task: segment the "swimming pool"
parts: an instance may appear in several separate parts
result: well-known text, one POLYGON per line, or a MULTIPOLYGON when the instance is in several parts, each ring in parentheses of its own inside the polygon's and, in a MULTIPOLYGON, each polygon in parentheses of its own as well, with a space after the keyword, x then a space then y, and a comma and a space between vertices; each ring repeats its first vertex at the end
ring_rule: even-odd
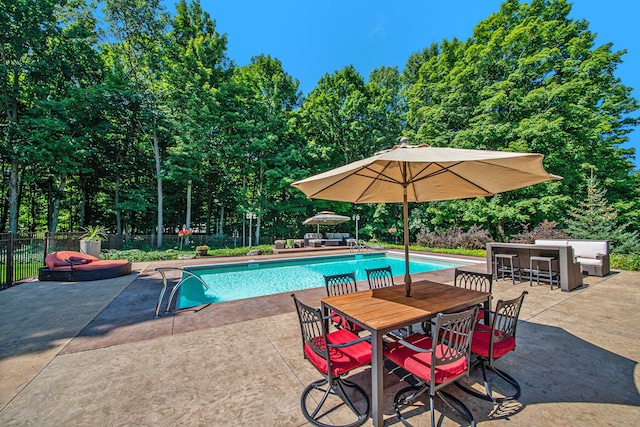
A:
MULTIPOLYGON (((367 254, 310 257, 297 259, 266 260, 202 266, 184 267, 199 276, 210 286, 205 290, 197 280, 186 280, 180 289, 175 308, 180 309, 204 304, 221 302, 324 286, 324 276, 355 271, 357 281, 367 279, 365 269, 390 265, 394 276, 403 275, 405 270, 404 255, 400 253, 373 253, 367 254)), ((410 270, 412 274, 460 266, 465 264, 451 259, 422 256, 417 258, 412 256, 410 260, 410 270)))

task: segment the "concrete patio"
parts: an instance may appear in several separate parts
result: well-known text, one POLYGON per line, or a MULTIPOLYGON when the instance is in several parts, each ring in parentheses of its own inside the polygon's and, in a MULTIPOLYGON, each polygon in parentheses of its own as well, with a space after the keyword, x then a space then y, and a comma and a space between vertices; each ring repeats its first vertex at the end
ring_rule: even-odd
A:
MULTIPOLYGON (((289 293, 202 306, 153 320, 154 308, 163 283, 154 267, 201 263, 201 259, 168 263, 134 263, 134 273, 121 278, 81 283, 29 282, 0 292, 0 426, 102 426, 123 425, 308 426, 299 408, 299 395, 307 384, 320 377, 302 355, 298 322, 289 293)), ((524 388, 520 400, 500 406, 478 400, 451 387, 451 392, 467 403, 479 424, 489 426, 534 426, 561 425, 636 426, 640 417, 640 369, 640 272, 615 272, 603 278, 585 277, 585 286, 568 293, 542 285, 530 287, 528 281, 512 285, 508 279, 494 282, 494 299, 511 298, 528 289, 520 318, 517 350, 499 360, 496 364, 516 377, 524 388)), ((385 378, 385 416, 387 425, 400 425, 393 413, 392 399, 396 391, 407 385, 392 373, 385 378)), ((295 292, 305 302, 318 306, 325 288, 295 292)), ((445 282, 453 281, 453 269, 413 276, 445 282)), ((353 381, 370 390, 370 370, 366 368, 352 374, 353 381)), ((444 416, 440 418, 442 426, 459 425, 457 416, 441 406, 444 416)), ((415 426, 429 425, 429 413, 418 414, 410 419, 415 426)), ((477 264, 470 268, 486 270, 486 264, 477 264)), ((210 258, 208 262, 229 262, 210 258)), ((472 380, 481 376, 474 370, 472 380)))

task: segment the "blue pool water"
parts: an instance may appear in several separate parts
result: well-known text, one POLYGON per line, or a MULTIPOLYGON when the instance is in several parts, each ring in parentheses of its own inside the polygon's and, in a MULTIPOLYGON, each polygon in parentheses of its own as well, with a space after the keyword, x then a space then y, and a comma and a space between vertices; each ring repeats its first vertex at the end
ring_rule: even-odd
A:
MULTIPOLYGON (((206 290, 196 279, 186 280, 180 289, 176 304, 177 309, 212 303, 221 302, 324 286, 324 276, 355 271, 357 281, 367 279, 365 270, 390 265, 394 276, 404 276, 405 267, 403 255, 380 254, 366 254, 314 257, 301 259, 271 260, 234 263, 212 266, 194 266, 185 268, 198 275, 210 286, 206 290)), ((417 273, 456 267, 463 264, 450 261, 443 261, 431 258, 410 258, 410 273, 417 273)))

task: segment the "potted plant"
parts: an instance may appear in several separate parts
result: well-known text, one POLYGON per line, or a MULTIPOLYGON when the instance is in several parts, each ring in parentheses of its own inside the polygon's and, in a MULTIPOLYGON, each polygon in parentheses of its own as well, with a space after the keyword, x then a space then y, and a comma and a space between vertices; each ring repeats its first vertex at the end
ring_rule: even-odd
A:
POLYGON ((196 247, 196 252, 197 250, 198 255, 202 256, 206 256, 208 254, 209 246, 205 244, 204 244, 196 247))
POLYGON ((100 254, 101 246, 101 241, 108 239, 106 235, 107 231, 105 227, 97 225, 93 226, 90 225, 83 229, 85 233, 80 237, 80 252, 99 258, 100 254))

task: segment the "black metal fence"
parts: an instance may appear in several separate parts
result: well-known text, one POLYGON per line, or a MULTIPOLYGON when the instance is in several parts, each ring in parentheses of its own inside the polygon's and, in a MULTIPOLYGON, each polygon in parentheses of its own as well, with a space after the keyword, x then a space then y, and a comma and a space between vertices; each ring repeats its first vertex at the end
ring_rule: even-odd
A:
MULTIPOLYGON (((36 233, 0 233, 0 289, 12 286, 17 282, 33 278, 38 275, 38 269, 44 265, 44 259, 48 253, 65 250, 80 251, 79 242, 82 232, 38 232, 36 233)), ((133 235, 123 236, 112 234, 101 244, 101 249, 136 249, 151 250, 157 247, 158 235, 133 235)), ((228 236, 194 234, 188 237, 191 245, 207 244, 212 247, 234 247, 243 245, 241 239, 228 236)), ((181 235, 163 235, 163 248, 181 247, 181 235)), ((262 238, 260 243, 268 243, 270 238, 262 238)))
POLYGON ((0 287, 10 286, 15 282, 29 278, 37 275, 38 269, 44 264, 46 233, 41 232, 39 233, 26 233, 17 235, 13 233, 0 233, 0 287))

